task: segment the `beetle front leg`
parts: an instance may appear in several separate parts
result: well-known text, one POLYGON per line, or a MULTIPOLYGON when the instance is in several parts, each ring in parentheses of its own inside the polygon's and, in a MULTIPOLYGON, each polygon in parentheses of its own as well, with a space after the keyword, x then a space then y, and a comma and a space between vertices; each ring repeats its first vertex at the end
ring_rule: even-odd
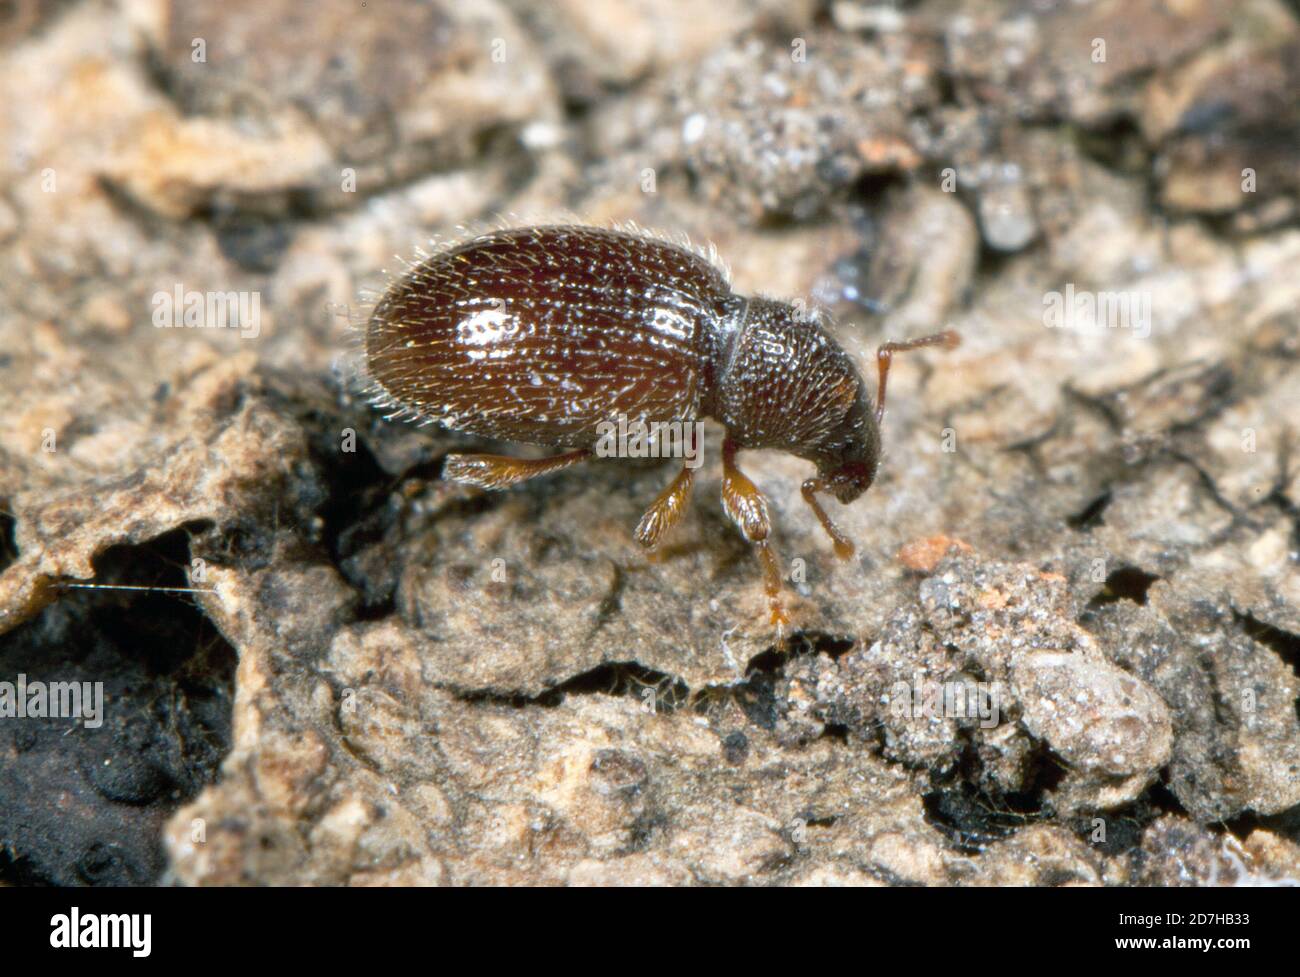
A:
POLYGON ((725 513, 737 526, 748 541, 754 545, 763 567, 766 593, 770 611, 770 624, 776 628, 778 648, 785 646, 785 627, 790 623, 782 602, 782 580, 778 560, 768 540, 771 525, 766 498, 750 479, 739 470, 735 463, 736 445, 729 440, 725 440, 723 446, 723 469, 722 500, 725 513))
POLYGON ((835 525, 816 497, 816 493, 826 490, 826 484, 818 477, 804 481, 801 490, 804 500, 811 508, 825 531, 832 541, 835 554, 842 560, 850 559, 854 555, 855 549, 854 545, 835 525))

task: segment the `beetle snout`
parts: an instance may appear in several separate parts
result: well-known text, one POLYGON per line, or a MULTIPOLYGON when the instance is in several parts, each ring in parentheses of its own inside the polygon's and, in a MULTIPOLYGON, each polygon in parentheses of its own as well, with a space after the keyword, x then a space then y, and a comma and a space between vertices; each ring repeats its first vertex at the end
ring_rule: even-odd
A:
POLYGON ((868 489, 874 480, 874 468, 864 462, 856 461, 847 463, 822 475, 827 488, 832 492, 841 504, 850 504, 868 489))

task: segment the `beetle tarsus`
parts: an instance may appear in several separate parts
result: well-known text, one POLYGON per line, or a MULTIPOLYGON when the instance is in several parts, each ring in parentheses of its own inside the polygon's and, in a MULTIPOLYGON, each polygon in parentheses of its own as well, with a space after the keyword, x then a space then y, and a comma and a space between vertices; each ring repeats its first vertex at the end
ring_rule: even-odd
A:
POLYGON ((785 651, 787 643, 787 627, 790 621, 782 600, 782 582, 778 561, 769 543, 765 541, 757 544, 758 552, 763 565, 765 581, 765 590, 769 606, 769 625, 775 629, 776 647, 781 651, 785 651))

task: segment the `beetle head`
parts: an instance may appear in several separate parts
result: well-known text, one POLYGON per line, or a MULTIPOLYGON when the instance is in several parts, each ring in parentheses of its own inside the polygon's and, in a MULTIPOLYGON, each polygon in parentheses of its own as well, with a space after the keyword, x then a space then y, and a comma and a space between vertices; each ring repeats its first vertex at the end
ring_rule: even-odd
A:
POLYGON ((868 489, 875 478, 880 456, 880 436, 874 415, 864 399, 860 385, 858 395, 841 420, 817 446, 811 459, 816 463, 819 477, 827 489, 843 504, 851 503, 868 489))

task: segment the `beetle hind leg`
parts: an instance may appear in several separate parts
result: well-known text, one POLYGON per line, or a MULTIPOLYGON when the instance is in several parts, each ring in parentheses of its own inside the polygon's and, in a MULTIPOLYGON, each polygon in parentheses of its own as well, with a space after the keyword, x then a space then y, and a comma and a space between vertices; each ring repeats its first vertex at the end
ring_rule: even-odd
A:
POLYGON ((684 466, 671 483, 659 494, 640 520, 635 532, 636 539, 645 549, 653 553, 671 528, 679 521, 687 507, 694 479, 694 469, 684 466))
POLYGON ((588 449, 581 449, 563 454, 539 459, 521 459, 504 456, 483 454, 449 455, 445 458, 442 474, 444 480, 491 490, 504 488, 532 478, 552 473, 561 470, 588 458, 591 453, 588 449))

